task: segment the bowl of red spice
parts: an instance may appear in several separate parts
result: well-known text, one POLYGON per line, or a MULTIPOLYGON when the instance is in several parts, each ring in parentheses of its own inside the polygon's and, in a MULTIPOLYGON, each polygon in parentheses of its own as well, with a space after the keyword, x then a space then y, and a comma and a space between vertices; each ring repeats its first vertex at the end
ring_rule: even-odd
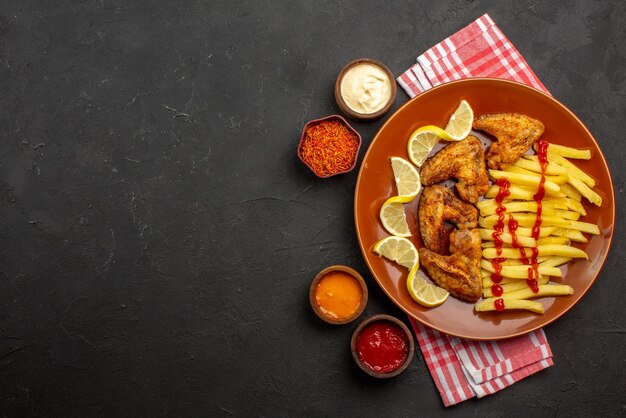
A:
POLYGON ((377 378, 391 378, 403 372, 411 362, 414 355, 414 343, 412 335, 407 326, 397 318, 388 315, 378 314, 370 317, 361 322, 353 333, 351 341, 351 352, 356 363, 365 373, 377 378))
POLYGON ((297 152, 299 158, 317 177, 324 178, 349 172, 355 167, 362 140, 358 132, 348 124, 344 118, 338 115, 332 115, 327 117, 310 121, 304 126, 297 152))

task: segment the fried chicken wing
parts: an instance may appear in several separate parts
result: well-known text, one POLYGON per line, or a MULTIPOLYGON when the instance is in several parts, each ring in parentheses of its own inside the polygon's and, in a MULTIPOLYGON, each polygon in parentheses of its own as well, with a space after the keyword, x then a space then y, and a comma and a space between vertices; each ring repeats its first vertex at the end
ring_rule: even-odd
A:
POLYGON ((454 228, 445 221, 453 222, 460 229, 467 229, 476 228, 477 222, 478 210, 473 205, 464 202, 457 198, 448 188, 437 185, 424 187, 419 203, 418 214, 420 234, 425 247, 439 254, 448 254, 450 232, 454 228))
POLYGON ((493 169, 504 169, 519 159, 541 136, 544 132, 544 126, 542 122, 524 115, 512 113, 504 114, 490 114, 482 115, 473 121, 473 128, 484 131, 496 137, 497 141, 492 144, 487 153, 488 166, 493 169))
POLYGON ((480 260, 482 256, 480 233, 478 229, 453 231, 450 236, 450 256, 444 256, 424 248, 419 249, 420 264, 427 270, 431 278, 441 287, 457 298, 470 302, 474 302, 480 299, 482 291, 480 268, 480 260))
POLYGON ((424 163, 421 170, 421 179, 423 184, 427 186, 444 181, 450 178, 458 179, 456 186, 460 196, 464 200, 473 203, 477 203, 479 197, 487 192, 489 185, 489 181, 486 170, 485 157, 481 142, 474 136, 470 135, 465 139, 448 145, 424 163))

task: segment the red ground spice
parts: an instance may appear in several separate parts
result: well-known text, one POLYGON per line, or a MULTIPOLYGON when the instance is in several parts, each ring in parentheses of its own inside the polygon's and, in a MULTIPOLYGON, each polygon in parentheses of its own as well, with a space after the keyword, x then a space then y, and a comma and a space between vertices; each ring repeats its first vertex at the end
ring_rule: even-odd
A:
POLYGON ((325 177, 335 174, 347 171, 352 167, 355 161, 359 144, 358 136, 347 128, 344 124, 337 120, 326 120, 309 127, 305 133, 305 137, 300 146, 300 153, 301 157, 312 169, 318 176, 325 177))

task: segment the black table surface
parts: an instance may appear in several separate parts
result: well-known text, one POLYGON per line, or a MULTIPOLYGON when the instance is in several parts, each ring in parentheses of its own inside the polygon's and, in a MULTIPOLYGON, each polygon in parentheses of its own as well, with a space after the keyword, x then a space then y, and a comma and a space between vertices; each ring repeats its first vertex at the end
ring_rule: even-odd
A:
MULTIPOLYGON (((296 416, 300 415, 421 416, 613 416, 626 414, 626 288, 621 260, 625 257, 624 209, 626 17, 624 1, 348 1, 152 1, 88 0, 42 2, 5 1, 0 9, 0 210, 0 411, 6 416, 296 416), (348 344, 355 325, 327 326, 314 316, 307 299, 310 281, 319 270, 331 264, 348 264, 363 274, 371 292, 365 315, 384 313, 407 319, 380 291, 359 253, 353 219, 353 192, 358 172, 319 180, 296 158, 296 146, 305 121, 339 112, 332 93, 335 78, 342 65, 360 56, 380 59, 398 76, 426 49, 483 14, 488 12, 527 60, 547 88, 585 122, 602 147, 614 177, 618 220, 611 252, 597 283, 573 310, 546 329, 555 365, 493 396, 445 409, 419 352, 404 374, 383 382, 368 377, 353 365, 348 344)), ((354 125, 364 140, 358 163, 384 119, 354 125)), ((400 88, 392 112, 409 99, 400 88)))

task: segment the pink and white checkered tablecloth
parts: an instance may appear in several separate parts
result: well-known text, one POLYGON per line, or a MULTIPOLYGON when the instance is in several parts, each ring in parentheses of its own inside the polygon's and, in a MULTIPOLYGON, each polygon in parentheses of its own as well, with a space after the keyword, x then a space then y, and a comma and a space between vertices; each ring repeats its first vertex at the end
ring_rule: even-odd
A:
MULTIPOLYGON (((453 405, 475 396, 479 398, 496 392, 553 364, 551 351, 543 329, 523 336, 501 341, 481 342, 452 337, 429 328, 411 319, 412 326, 427 365, 445 406, 453 405)), ((470 77, 488 77, 508 79, 523 83, 548 93, 522 56, 486 13, 466 27, 429 49, 417 58, 417 63, 398 77, 396 82, 412 97, 441 83, 470 77)))

